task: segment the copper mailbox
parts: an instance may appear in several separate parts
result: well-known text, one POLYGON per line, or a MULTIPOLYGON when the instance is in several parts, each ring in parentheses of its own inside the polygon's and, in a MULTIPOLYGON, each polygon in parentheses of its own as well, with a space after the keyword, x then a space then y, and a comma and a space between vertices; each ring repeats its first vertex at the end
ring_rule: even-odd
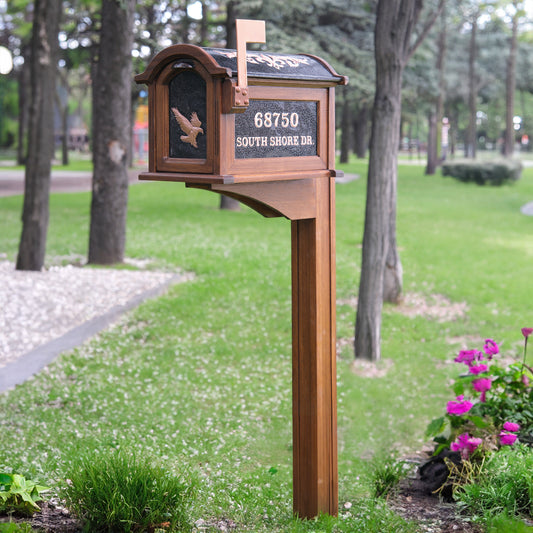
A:
POLYGON ((149 171, 140 175, 140 179, 230 184, 245 181, 265 181, 306 177, 310 171, 315 178, 318 171, 329 177, 334 168, 334 87, 347 81, 345 77, 337 74, 326 62, 315 56, 250 52, 246 53, 247 76, 243 84, 238 77, 238 51, 227 49, 201 48, 193 45, 179 44, 165 49, 155 56, 144 72, 134 79, 149 86, 149 171))

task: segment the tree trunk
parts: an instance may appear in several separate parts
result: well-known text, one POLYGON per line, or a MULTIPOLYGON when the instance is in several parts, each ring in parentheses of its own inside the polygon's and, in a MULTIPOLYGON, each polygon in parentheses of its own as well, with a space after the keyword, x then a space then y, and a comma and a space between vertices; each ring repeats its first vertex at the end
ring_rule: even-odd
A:
POLYGON ((351 120, 350 105, 348 97, 348 90, 344 86, 343 91, 342 115, 341 120, 341 140, 340 163, 347 163, 349 159, 351 140, 351 120))
MULTIPOLYGON (((403 68, 403 58, 396 39, 405 38, 406 27, 400 27, 403 17, 388 5, 386 1, 380 0, 378 4, 375 35, 376 77, 376 90, 372 115, 372 131, 371 135, 365 222, 363 241, 362 263, 355 331, 355 356, 375 361, 381 358, 380 346, 381 342, 381 319, 386 261, 389 254, 391 223, 390 225, 390 210, 393 200, 397 175, 397 158, 401 112, 401 84, 403 68)), ((399 10, 403 15, 404 4, 410 3, 402 0, 399 10)))
MULTIPOLYGON (((396 237, 396 219, 397 191, 397 173, 391 185, 391 193, 389 217, 389 244, 384 273, 383 282, 383 301, 389 303, 398 304, 402 301, 403 281, 403 269, 399 255, 396 237)), ((397 151, 395 156, 397 160, 397 151)), ((399 141, 399 133, 398 135, 398 143, 399 141)))
POLYGON ((423 6, 422 0, 378 0, 375 32, 376 90, 372 115, 372 132, 371 136, 361 274, 355 330, 355 357, 373 360, 380 360, 382 302, 385 297, 397 302, 401 294, 402 269, 396 244, 397 154, 398 156, 401 116, 401 95, 402 75, 405 64, 423 40, 443 8, 443 0, 439 0, 439 7, 431 14, 412 45, 411 35, 423 6))
POLYGON ((36 0, 34 6, 34 15, 31 50, 31 102, 28 141, 28 155, 25 173, 25 184, 22 220, 23 224, 16 266, 17 270, 41 270, 44 263, 49 214, 49 193, 51 166, 54 146, 54 134, 53 119, 55 84, 57 61, 59 21, 61 0, 36 0))
MULTIPOLYGON (((236 40, 236 24, 235 26, 236 15, 235 2, 231 0, 227 2, 226 11, 226 47, 232 49, 236 49, 237 45, 236 40)), ((229 210, 236 211, 240 210, 240 202, 233 198, 221 194, 219 208, 222 210, 229 210)))
POLYGON ((209 23, 208 18, 208 7, 205 1, 206 0, 202 0, 201 3, 202 18, 200 24, 200 46, 208 46, 208 27, 209 23))
POLYGON ((69 165, 68 144, 68 119, 69 115, 68 98, 68 94, 69 92, 67 76, 64 77, 60 76, 62 84, 55 92, 55 102, 61 118, 61 141, 62 163, 63 167, 69 165), (63 94, 60 94, 60 89, 63 94))
POLYGON ((513 0, 513 5, 515 9, 515 13, 512 20, 512 29, 510 51, 507 63, 506 92, 506 126, 503 153, 504 157, 512 157, 514 150, 514 125, 513 121, 514 115, 514 98, 516 86, 516 66, 517 46, 518 24, 518 10, 517 1, 513 0))
POLYGON ((133 41, 133 23, 135 0, 102 0, 102 22, 97 64, 93 86, 93 157, 94 169, 93 174, 89 250, 88 263, 109 264, 120 262, 124 260, 128 190, 127 156, 130 139, 131 82, 132 74, 131 52, 133 41))
POLYGON ((357 158, 365 158, 368 146, 367 135, 368 120, 369 108, 367 104, 361 104, 355 116, 355 119, 353 124, 354 140, 354 151, 357 158))
POLYGON ((17 163, 19 165, 25 165, 27 160, 27 152, 28 142, 27 135, 30 112, 31 98, 31 46, 24 45, 22 54, 25 60, 19 72, 18 79, 19 116, 18 123, 17 163))
POLYGON ((476 52, 477 17, 479 15, 475 14, 472 23, 471 35, 469 49, 469 78, 468 82, 469 86, 469 95, 468 99, 469 115, 469 122, 465 147, 465 156, 469 158, 476 158, 476 144, 477 100, 477 84, 475 68, 476 52))
POLYGON ((436 68, 438 75, 438 91, 435 106, 435 111, 431 111, 428 117, 429 121, 428 140, 428 158, 426 170, 426 175, 434 175, 440 160, 439 153, 439 142, 442 125, 445 90, 444 64, 446 49, 446 16, 443 12, 442 19, 442 24, 438 38, 438 46, 436 64, 436 68))
POLYGON ((435 110, 431 110, 428 114, 428 139, 427 162, 425 173, 427 175, 433 175, 435 174, 438 162, 437 135, 437 116, 435 110))

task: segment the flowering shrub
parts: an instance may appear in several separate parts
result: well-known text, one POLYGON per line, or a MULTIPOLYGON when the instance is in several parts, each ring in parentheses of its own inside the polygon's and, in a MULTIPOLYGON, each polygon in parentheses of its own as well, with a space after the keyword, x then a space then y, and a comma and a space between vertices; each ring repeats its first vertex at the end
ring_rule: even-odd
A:
POLYGON ((468 368, 456 380, 453 387, 456 398, 447 402, 445 415, 433 420, 428 426, 427 435, 433 437, 437 445, 435 455, 447 448, 454 452, 459 452, 464 460, 476 455, 497 450, 503 446, 511 446, 518 441, 533 444, 533 389, 530 385, 530 380, 533 376, 533 371, 526 363, 528 337, 533 333, 533 328, 521 328, 524 339, 523 362, 515 362, 504 368, 496 364, 500 352, 498 344, 492 339, 486 339, 482 350, 461 350, 454 361, 468 368))

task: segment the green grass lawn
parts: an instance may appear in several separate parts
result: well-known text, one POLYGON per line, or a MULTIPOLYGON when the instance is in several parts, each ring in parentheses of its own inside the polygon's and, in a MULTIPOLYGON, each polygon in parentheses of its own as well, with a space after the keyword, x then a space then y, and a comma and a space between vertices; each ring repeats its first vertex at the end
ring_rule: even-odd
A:
MULTIPOLYGON (((52 169, 57 170, 86 171, 92 172, 93 166, 91 154, 74 151, 69 151, 69 160, 68 165, 61 165, 61 154, 60 150, 56 150, 56 157, 53 162, 52 169)), ((0 151, 0 175, 3 170, 24 170, 24 165, 16 165, 16 153, 13 151, 0 151)))
MULTIPOLYGON (((265 219, 245 207, 239 212, 220 212, 218 196, 168 183, 143 183, 130 188, 127 242, 127 257, 152 259, 153 268, 194 271, 196 280, 173 287, 166 295, 144 304, 111 329, 77 349, 62 356, 44 372, 0 398, 0 422, 3 434, 0 465, 57 487, 74 459, 88 450, 118 447, 162 457, 170 469, 192 469, 200 475, 201 487, 193 518, 229 517, 245 531, 415 531, 413 526, 402 524, 368 498, 372 456, 417 451, 425 444, 424 430, 429 421, 440 414, 452 395, 448 380, 458 372, 450 362, 461 347, 479 348, 488 336, 502 343, 502 350, 510 354, 522 353, 521 326, 532 326, 531 279, 533 218, 520 214, 520 206, 533 200, 533 169, 525 169, 521 180, 512 186, 484 188, 436 176, 423 176, 423 167, 404 165, 399 170, 398 239, 404 272, 404 294, 432 301, 438 294, 446 298, 450 306, 465 304, 465 314, 441 320, 424 315, 412 317, 387 304, 384 310, 382 355, 388 371, 383 377, 364 377, 353 369, 352 342, 363 229, 367 161, 354 161, 342 169, 360 174, 362 179, 337 186, 337 260, 338 336, 342 346, 338 361, 340 519, 323 518, 305 523, 292 519, 290 223, 284 219, 265 219)), ((47 260, 87 254, 90 195, 84 194, 52 194, 47 260)), ((14 261, 20 234, 21 197, 0 198, 1 219, 0 252, 14 261)))

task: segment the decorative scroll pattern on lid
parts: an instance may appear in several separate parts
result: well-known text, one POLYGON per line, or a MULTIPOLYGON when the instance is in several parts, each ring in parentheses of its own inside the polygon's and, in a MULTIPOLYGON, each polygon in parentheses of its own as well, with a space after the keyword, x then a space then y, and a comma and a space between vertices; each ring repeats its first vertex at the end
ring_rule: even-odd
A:
MULTIPOLYGON (((247 51, 247 57, 248 77, 309 80, 320 81, 339 81, 340 77, 331 72, 326 66, 311 56, 290 54, 281 54, 265 52, 255 52, 247 51)), ((233 76, 236 76, 237 70, 237 51, 228 49, 205 48, 205 51, 213 57, 221 67, 232 69, 233 76)))

